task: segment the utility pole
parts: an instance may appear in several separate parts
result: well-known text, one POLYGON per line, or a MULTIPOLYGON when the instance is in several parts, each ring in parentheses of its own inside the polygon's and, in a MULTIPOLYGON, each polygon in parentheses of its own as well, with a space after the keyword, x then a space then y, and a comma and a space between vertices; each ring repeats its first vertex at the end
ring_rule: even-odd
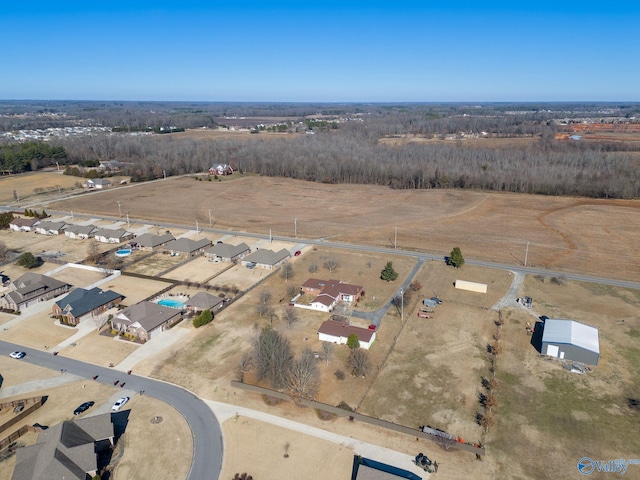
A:
POLYGON ((527 244, 525 254, 524 266, 526 267, 527 266, 528 252, 529 246, 529 242, 527 242, 527 244))
POLYGON ((269 240, 270 245, 272 242, 272 230, 270 229, 269 240))
POLYGON ((211 209, 208 210, 209 218, 210 228, 212 225, 212 220, 211 213, 211 209))
POLYGON ((294 218, 294 238, 297 238, 297 218, 294 218))
POLYGON ((199 233, 199 227, 197 219, 196 221, 196 229, 198 235, 199 233))
POLYGON ((126 215, 127 223, 128 227, 130 227, 129 215, 128 211, 126 215))
POLYGON ((394 243, 394 247, 397 251, 397 227, 395 227, 395 232, 394 243))
POLYGON ((119 211, 119 215, 120 219, 122 217, 121 208, 121 202, 119 201, 117 201, 117 203, 119 211))
POLYGON ((404 297, 404 291, 401 287, 400 294, 401 292, 401 323, 404 323, 403 309, 404 297))

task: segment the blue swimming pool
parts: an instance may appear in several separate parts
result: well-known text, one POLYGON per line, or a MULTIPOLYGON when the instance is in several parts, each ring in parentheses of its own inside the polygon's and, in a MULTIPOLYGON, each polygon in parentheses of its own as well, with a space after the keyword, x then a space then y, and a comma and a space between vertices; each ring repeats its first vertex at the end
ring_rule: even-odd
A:
POLYGON ((184 307, 184 302, 178 300, 170 299, 163 299, 159 301, 158 300, 158 304, 164 306, 172 308, 181 309, 184 307))

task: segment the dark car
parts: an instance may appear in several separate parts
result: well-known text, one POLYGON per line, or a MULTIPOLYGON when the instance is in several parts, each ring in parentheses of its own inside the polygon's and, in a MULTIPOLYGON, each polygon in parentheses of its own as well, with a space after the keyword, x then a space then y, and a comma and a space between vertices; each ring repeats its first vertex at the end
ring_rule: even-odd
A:
POLYGON ((74 415, 78 415, 84 412, 94 405, 94 401, 89 401, 83 403, 77 407, 74 411, 74 415))

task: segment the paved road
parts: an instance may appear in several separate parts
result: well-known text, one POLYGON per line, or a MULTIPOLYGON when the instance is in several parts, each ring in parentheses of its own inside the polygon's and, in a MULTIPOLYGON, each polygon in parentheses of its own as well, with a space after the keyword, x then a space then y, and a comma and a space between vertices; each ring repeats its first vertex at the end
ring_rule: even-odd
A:
POLYGON ((221 427, 210 407, 202 400, 195 395, 180 387, 170 384, 138 376, 134 374, 128 375, 123 372, 90 364, 13 344, 0 341, 0 355, 7 356, 11 351, 20 350, 27 352, 26 358, 15 362, 26 362, 57 371, 65 370, 65 374, 69 374, 91 380, 93 376, 98 375, 97 381, 110 386, 117 380, 126 381, 126 389, 136 392, 144 391, 144 394, 162 401, 176 408, 183 416, 189 425, 193 436, 194 453, 190 471, 188 476, 188 480, 199 480, 219 477, 222 465, 223 447, 221 427))

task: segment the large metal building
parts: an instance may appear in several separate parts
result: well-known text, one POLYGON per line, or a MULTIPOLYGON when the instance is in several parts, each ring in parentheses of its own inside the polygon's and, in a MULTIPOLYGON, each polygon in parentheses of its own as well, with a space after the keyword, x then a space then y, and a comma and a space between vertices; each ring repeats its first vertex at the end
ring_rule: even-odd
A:
POLYGON ((547 319, 544 324, 541 353, 547 355, 562 359, 570 360, 591 365, 597 365, 600 353, 598 331, 596 328, 572 320, 552 319, 547 319))

